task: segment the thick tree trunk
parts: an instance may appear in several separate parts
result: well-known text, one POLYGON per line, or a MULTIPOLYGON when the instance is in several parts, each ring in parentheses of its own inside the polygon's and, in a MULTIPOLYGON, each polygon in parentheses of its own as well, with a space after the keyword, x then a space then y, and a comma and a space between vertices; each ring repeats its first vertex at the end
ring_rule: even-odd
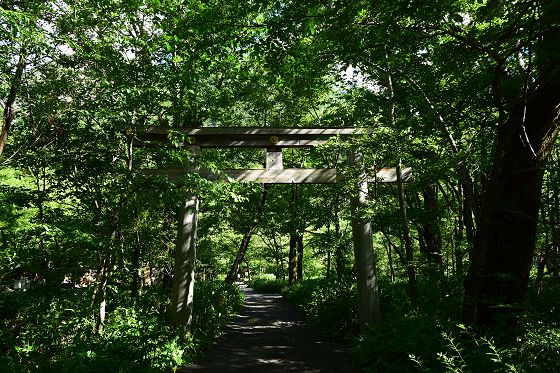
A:
MULTIPOLYGON (((366 204, 366 199, 368 191, 367 185, 367 181, 361 180, 358 184, 358 189, 357 193, 353 194, 350 199, 351 211, 351 220, 353 236, 356 277, 357 279, 358 301, 358 314, 360 331, 362 332, 381 321, 381 315, 378 284, 375 265, 375 259, 373 249, 372 231, 371 222, 362 216, 362 211, 366 204)), ((362 157, 351 152, 349 154, 349 161, 350 165, 362 166, 362 157)))
POLYGON ((175 262, 173 282, 171 317, 174 324, 181 329, 183 335, 189 335, 192 322, 192 317, 194 297, 195 268, 196 252, 196 234, 199 202, 197 196, 191 195, 186 200, 184 204, 179 211, 179 222, 175 256, 175 262))
POLYGON ((225 282, 229 284, 233 284, 237 278, 239 267, 243 261, 248 248, 251 237, 258 224, 266 201, 267 193, 268 195, 269 184, 263 184, 263 188, 261 194, 259 204, 256 212, 255 217, 251 224, 245 233, 243 238, 237 255, 226 277, 225 282))
POLYGON ((8 96, 4 105, 3 120, 2 129, 0 133, 0 157, 1 157, 6 143, 9 132, 14 116, 14 106, 18 90, 21 84, 23 72, 25 68, 25 51, 21 51, 14 75, 12 79, 8 96))
MULTIPOLYGON (((520 308, 526 294, 532 257, 535 250, 536 227, 540 201, 543 171, 542 166, 546 160, 555 141, 559 130, 560 78, 559 61, 555 61, 549 75, 539 77, 538 86, 527 95, 525 102, 516 106, 505 125, 500 128, 491 172, 483 201, 468 273, 465 279, 465 295, 463 307, 463 321, 470 325, 495 325, 500 318, 505 318, 508 323, 515 324, 514 311, 520 308)), ((560 36, 554 36, 555 40, 560 43, 560 36)))

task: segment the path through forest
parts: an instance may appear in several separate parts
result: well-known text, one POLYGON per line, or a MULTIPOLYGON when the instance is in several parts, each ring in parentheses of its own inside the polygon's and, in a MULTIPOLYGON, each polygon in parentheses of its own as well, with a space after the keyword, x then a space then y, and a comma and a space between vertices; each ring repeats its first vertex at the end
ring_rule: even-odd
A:
POLYGON ((305 325, 296 310, 277 294, 260 294, 241 284, 241 288, 245 295, 245 305, 208 353, 197 362, 178 370, 178 372, 347 372, 352 372, 348 351, 340 346, 323 340, 305 325))

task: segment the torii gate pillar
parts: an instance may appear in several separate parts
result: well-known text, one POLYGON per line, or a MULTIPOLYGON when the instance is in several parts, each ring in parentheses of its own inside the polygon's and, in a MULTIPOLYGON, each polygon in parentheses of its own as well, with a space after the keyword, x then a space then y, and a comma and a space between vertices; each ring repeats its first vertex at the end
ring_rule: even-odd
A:
POLYGON ((182 328, 184 335, 189 335, 192 322, 195 274, 196 246, 196 241, 197 219, 199 202, 196 195, 190 194, 186 199, 183 205, 179 210, 178 222, 179 222, 176 245, 172 300, 172 320, 174 324, 182 328))
MULTIPOLYGON (((183 335, 190 335, 190 329, 192 324, 194 293, 196 252, 196 237, 198 218, 199 200, 195 193, 192 192, 187 195, 183 204, 179 209, 178 214, 178 225, 175 256, 172 297, 172 302, 171 317, 174 324, 182 329, 183 335)), ((200 153, 200 148, 192 145, 189 150, 195 155, 200 153)), ((198 171, 198 167, 193 167, 193 171, 198 171)))
MULTIPOLYGON (((357 192, 352 194, 350 198, 351 214, 351 222, 353 238, 354 253, 358 295, 358 313, 360 332, 364 332, 368 328, 380 322, 381 318, 379 295, 373 246, 373 239, 371 221, 362 217, 362 211, 366 204, 366 200, 368 192, 368 184, 365 175, 361 175, 360 179, 357 186, 357 192)), ((363 158, 361 154, 357 154, 352 151, 348 151, 348 163, 363 168, 363 158)))

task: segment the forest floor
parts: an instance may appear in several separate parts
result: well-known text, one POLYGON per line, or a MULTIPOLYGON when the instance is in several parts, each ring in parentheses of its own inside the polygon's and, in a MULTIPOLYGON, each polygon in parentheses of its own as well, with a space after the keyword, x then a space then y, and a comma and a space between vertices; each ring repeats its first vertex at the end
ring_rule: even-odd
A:
POLYGON ((323 340, 303 322, 301 316, 294 307, 285 301, 280 294, 258 294, 244 285, 240 285, 245 297, 245 303, 242 309, 207 353, 194 363, 186 367, 179 368, 177 372, 272 372, 352 372, 348 348, 323 340))

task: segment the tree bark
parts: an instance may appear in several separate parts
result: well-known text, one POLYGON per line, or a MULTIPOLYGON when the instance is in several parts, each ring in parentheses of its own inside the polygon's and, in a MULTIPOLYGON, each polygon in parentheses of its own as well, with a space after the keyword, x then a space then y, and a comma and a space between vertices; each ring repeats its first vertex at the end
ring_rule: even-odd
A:
MULTIPOLYGON (((536 87, 525 96, 523 101, 515 104, 507 122, 499 130, 495 154, 483 201, 470 264, 465 281, 465 294, 463 306, 463 319, 468 325, 491 326, 503 318, 508 324, 515 325, 515 311, 520 308, 526 294, 532 257, 535 250, 536 231, 543 176, 543 166, 557 137, 559 128, 560 84, 560 55, 554 54, 540 70, 545 72, 538 78, 536 87)), ((557 33, 543 37, 549 47, 560 44, 560 37, 557 33), (554 38, 554 45, 549 42, 554 38)))
POLYGON ((229 284, 233 284, 236 280, 239 268, 244 259, 251 238, 253 233, 257 226, 260 220, 265 203, 269 188, 269 184, 263 184, 263 188, 261 194, 259 204, 256 212, 255 217, 251 224, 245 233, 243 238, 237 255, 226 277, 225 282, 229 284))
MULTIPOLYGON (((365 179, 358 182, 358 189, 357 193, 353 194, 350 199, 351 211, 351 220, 353 236, 355 264, 355 268, 357 281, 358 299, 358 314, 360 331, 363 332, 381 321, 381 315, 378 285, 373 248, 372 231, 371 222, 362 216, 362 211, 366 204, 366 199, 368 191, 365 179)), ((349 153, 349 164, 362 167, 362 155, 356 155, 351 150, 349 153)))
POLYGON ((296 277, 297 253, 296 249, 297 243, 297 238, 296 234, 292 232, 290 235, 289 247, 288 266, 288 285, 292 285, 295 283, 296 277))
POLYGON ((426 186, 422 192, 424 203, 424 210, 428 215, 422 225, 422 232, 425 244, 426 244, 426 255, 429 261, 435 266, 437 271, 439 271, 442 264, 442 243, 440 227, 438 221, 439 209, 437 193, 437 184, 426 186))
POLYGON ((395 277, 394 269, 393 264, 392 253, 391 244, 389 243, 387 239, 385 239, 385 245, 388 257, 389 272, 389 276, 391 280, 391 283, 394 283, 395 277))
POLYGON ((418 296, 417 292, 416 269, 415 269, 413 248, 410 233, 406 207, 402 177, 401 166, 399 165, 397 168, 398 198, 399 202, 403 239, 405 246, 405 252, 407 268, 409 295, 413 303, 417 303, 418 296))
POLYGON ((5 103, 3 115, 3 122, 2 129, 0 133, 0 157, 1 157, 6 143, 9 132, 14 116, 14 106, 18 91, 21 84, 23 72, 25 68, 25 50, 22 50, 19 57, 15 72, 13 78, 11 82, 9 93, 5 103))
POLYGON ((110 275, 110 268, 112 260, 112 254, 107 254, 103 261, 101 269, 101 277, 98 290, 99 297, 99 301, 97 323, 97 330, 98 334, 103 334, 104 330, 106 315, 107 293, 107 288, 108 282, 110 275))
POLYGON ((191 329, 194 297, 195 268, 196 252, 196 235, 199 201, 195 195, 189 195, 186 200, 179 210, 179 222, 175 256, 175 265, 174 270, 172 299, 171 318, 174 325, 180 328, 183 335, 188 336, 191 329))
POLYGON ((301 234, 297 234, 296 238, 297 254, 297 281, 301 281, 303 278, 303 258, 304 252, 303 235, 301 234))

